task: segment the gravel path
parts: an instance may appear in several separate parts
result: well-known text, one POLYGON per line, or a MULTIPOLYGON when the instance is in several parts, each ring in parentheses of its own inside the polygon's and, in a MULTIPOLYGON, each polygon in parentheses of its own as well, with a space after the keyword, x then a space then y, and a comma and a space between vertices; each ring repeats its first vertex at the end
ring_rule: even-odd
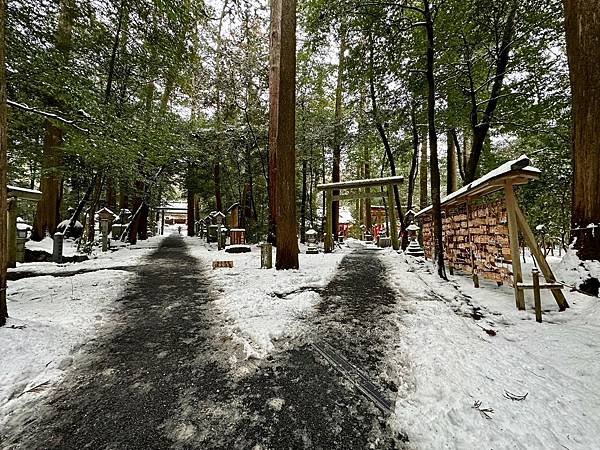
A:
MULTIPOLYGON (((111 449, 218 448, 234 449, 333 448, 403 448, 403 437, 392 433, 383 414, 306 342, 284 347, 263 361, 244 364, 234 357, 239 351, 222 327, 228 319, 211 306, 212 290, 196 260, 188 254, 180 237, 173 236, 166 239, 139 269, 136 281, 122 301, 123 307, 114 331, 88 346, 67 378, 40 408, 41 413, 18 435, 13 437, 9 448, 111 449)), ((343 259, 338 275, 322 293, 323 300, 312 319, 314 340, 326 340, 342 355, 361 368, 378 383, 385 368, 382 349, 391 337, 380 330, 390 329, 382 324, 396 300, 382 278, 383 268, 371 250, 357 250, 343 259)), ((394 385, 383 386, 385 396, 393 397, 394 385)))

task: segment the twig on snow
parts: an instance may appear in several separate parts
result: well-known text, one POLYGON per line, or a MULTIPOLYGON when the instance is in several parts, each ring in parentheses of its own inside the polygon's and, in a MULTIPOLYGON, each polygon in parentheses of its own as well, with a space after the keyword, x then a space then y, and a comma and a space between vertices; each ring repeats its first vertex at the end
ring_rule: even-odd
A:
POLYGON ((489 415, 494 413, 494 410, 491 408, 483 408, 481 407, 482 403, 481 401, 477 400, 472 407, 474 409, 478 410, 482 416, 486 419, 490 420, 493 418, 489 415))
POLYGON ((22 392, 18 397, 30 392, 38 392, 44 389, 43 388, 43 387, 49 384, 50 380, 48 380, 44 382, 37 385, 32 388, 22 392))
POLYGON ((528 391, 526 394, 522 395, 511 393, 510 391, 504 390, 504 392, 503 396, 508 399, 515 401, 521 401, 526 399, 528 395, 528 391))

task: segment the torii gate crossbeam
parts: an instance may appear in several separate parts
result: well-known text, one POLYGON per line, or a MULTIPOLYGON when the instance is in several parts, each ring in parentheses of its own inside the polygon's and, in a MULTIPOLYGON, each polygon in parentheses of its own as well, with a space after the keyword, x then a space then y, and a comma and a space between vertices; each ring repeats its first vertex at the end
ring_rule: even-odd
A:
POLYGON ((324 244, 326 254, 333 250, 332 224, 332 219, 333 201, 373 197, 379 194, 369 192, 361 191, 362 188, 381 187, 387 186, 387 195, 389 204, 390 234, 392 245, 395 250, 399 250, 400 246, 399 244, 397 223, 395 207, 393 186, 403 183, 405 177, 399 176, 393 177, 356 180, 323 184, 317 185, 317 189, 326 193, 326 226, 324 244), (346 194, 342 194, 341 191, 346 190, 354 190, 359 189, 359 193, 346 194), (333 195, 334 190, 341 192, 337 195, 333 195))

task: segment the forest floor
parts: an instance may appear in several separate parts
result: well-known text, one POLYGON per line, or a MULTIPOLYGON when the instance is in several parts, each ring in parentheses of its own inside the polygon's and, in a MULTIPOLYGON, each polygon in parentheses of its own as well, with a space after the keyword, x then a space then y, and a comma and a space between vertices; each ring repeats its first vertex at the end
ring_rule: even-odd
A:
MULTIPOLYGON (((544 297, 544 323, 536 324, 529 303, 527 312, 515 311, 511 288, 482 283, 482 289, 473 289, 467 277, 456 275, 445 283, 435 276, 429 263, 351 240, 332 254, 300 255, 300 271, 260 270, 260 249, 253 246, 251 253, 225 254, 197 239, 172 235, 113 252, 76 265, 26 264, 15 271, 39 271, 39 276, 9 282, 9 328, 0 329, 0 341, 9 343, 0 363, 0 448, 330 448, 593 448, 600 430, 600 341, 600 308, 598 299, 567 291, 571 308, 560 314, 549 296, 544 297), (212 260, 233 260, 235 268, 211 270, 212 260), (522 401, 512 394, 527 395, 522 401)), ((551 261, 560 280, 573 281, 582 265, 570 256, 551 261)))

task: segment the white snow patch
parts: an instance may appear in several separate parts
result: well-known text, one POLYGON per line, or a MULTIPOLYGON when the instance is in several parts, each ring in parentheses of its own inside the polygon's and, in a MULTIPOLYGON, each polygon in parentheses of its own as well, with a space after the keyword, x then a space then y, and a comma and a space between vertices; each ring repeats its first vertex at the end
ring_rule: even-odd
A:
POLYGON ((575 293, 564 292, 572 308, 560 313, 551 295, 545 290, 543 300, 544 322, 539 324, 534 321, 531 293, 526 294, 527 311, 516 311, 512 287, 483 282, 480 289, 474 289, 468 276, 451 277, 451 283, 443 283, 429 264, 421 265, 413 259, 387 251, 380 256, 388 268, 389 281, 405 299, 398 306, 408 312, 398 312, 398 324, 402 332, 395 349, 391 350, 390 357, 395 364, 409 366, 403 379, 398 380, 399 391, 393 421, 398 430, 406 432, 411 442, 420 448, 554 448, 587 449, 597 447, 600 430, 600 340, 600 303, 598 299, 575 293), (471 304, 481 308, 485 318, 477 322, 468 316, 472 309, 461 294, 472 296, 471 304), (480 408, 492 408, 491 419, 486 419, 473 405, 478 401, 482 402, 480 408), (511 400, 505 397, 505 391, 528 396, 524 401, 511 400), (495 331, 497 336, 490 336, 481 328, 495 331))
MULTIPOLYGON (((339 263, 346 253, 346 249, 327 254, 306 255, 302 244, 299 259, 300 270, 290 270, 260 269, 260 247, 251 245, 251 252, 247 253, 232 254, 216 251, 216 245, 209 246, 195 237, 186 239, 192 255, 199 259, 208 269, 212 282, 219 292, 221 297, 213 303, 233 320, 231 331, 233 337, 245 348, 246 358, 262 358, 274 349, 274 342, 282 338, 292 339, 303 335, 304 329, 302 318, 312 312, 313 308, 320 300, 319 294, 309 288, 321 288, 326 286, 333 277, 339 263), (234 269, 210 269, 213 260, 234 260, 234 269)), ((275 249, 273 249, 273 262, 275 262, 275 249)))
MULTIPOLYGON (((33 270, 41 275, 8 282, 7 299, 9 318, 5 327, 0 328, 0 340, 2 347, 0 354, 0 429, 9 422, 18 422, 20 417, 27 414, 26 403, 35 401, 54 384, 59 382, 64 372, 73 362, 73 353, 111 323, 109 315, 116 307, 115 300, 121 298, 128 282, 134 277, 133 272, 121 270, 110 270, 111 267, 133 267, 157 245, 161 238, 153 238, 139 246, 132 246, 115 252, 103 254, 92 260, 74 264, 34 263, 21 265, 16 269, 9 269, 16 272, 33 270), (55 277, 47 275, 87 268, 95 271, 66 277, 55 277), (40 385, 39 391, 25 392, 40 385)), ((49 244, 45 239, 41 245, 49 244)))

